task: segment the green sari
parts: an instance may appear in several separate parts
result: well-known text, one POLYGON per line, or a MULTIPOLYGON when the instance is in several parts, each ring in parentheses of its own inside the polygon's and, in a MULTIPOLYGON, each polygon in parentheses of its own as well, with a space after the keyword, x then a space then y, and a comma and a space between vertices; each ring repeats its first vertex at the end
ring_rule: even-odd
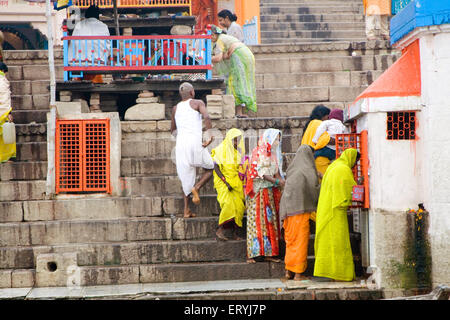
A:
MULTIPOLYGON (((255 59, 253 54, 248 47, 241 43, 239 47, 235 49, 230 58, 217 63, 216 70, 220 75, 228 76, 227 83, 227 94, 230 94, 234 96, 236 105, 245 104, 246 108, 257 113, 255 76, 255 59)), ((240 42, 236 39, 228 35, 221 34, 215 44, 215 54, 222 53, 226 53, 234 42, 240 42)))

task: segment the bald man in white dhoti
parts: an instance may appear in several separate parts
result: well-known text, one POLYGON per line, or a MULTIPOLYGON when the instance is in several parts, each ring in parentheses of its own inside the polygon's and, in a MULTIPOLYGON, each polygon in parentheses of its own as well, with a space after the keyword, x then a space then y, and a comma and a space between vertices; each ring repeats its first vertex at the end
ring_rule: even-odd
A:
POLYGON ((178 177, 181 181, 184 195, 184 218, 194 217, 195 215, 189 208, 189 195, 192 194, 194 204, 200 204, 200 199, 198 193, 201 187, 212 177, 214 166, 213 161, 207 147, 213 140, 213 135, 206 142, 202 142, 202 117, 205 121, 205 126, 207 130, 212 128, 211 120, 203 101, 194 99, 195 93, 193 86, 186 82, 181 84, 179 91, 182 101, 173 108, 172 113, 171 132, 177 131, 176 136, 176 165, 178 177), (206 170, 199 181, 195 184, 196 176, 196 169, 198 166, 206 170))

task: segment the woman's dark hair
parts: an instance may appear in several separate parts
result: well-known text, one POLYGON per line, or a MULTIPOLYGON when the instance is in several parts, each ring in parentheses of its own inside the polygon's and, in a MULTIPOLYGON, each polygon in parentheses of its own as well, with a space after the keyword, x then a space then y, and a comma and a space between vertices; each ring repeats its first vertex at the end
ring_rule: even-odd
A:
POLYGON ((302 138, 305 132, 308 127, 309 123, 313 120, 322 120, 323 117, 330 114, 331 110, 327 107, 323 105, 317 105, 312 111, 306 124, 305 125, 302 136, 302 138))
POLYGON ((226 9, 223 10, 218 13, 218 15, 219 17, 224 18, 224 19, 228 17, 231 22, 237 21, 237 16, 230 11, 226 9))
POLYGON ((4 73, 8 72, 8 68, 6 64, 2 62, 0 62, 0 71, 2 72, 6 72, 4 73))
POLYGON ((99 7, 95 6, 97 5, 92 5, 86 10, 85 14, 85 18, 94 18, 99 19, 100 11, 99 7))

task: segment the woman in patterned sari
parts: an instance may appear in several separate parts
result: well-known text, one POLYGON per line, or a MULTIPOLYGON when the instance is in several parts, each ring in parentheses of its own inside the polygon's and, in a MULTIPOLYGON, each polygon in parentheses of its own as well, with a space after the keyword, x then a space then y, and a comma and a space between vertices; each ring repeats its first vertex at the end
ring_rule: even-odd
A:
POLYGON ((255 59, 253 54, 247 46, 234 37, 226 34, 218 27, 213 25, 211 29, 212 33, 212 40, 214 44, 212 61, 215 66, 215 70, 221 75, 228 77, 227 84, 227 93, 233 95, 235 99, 237 117, 244 118, 248 116, 243 113, 243 107, 253 112, 257 112, 256 97, 255 72, 255 59))
POLYGON ((250 162, 250 167, 247 174, 246 190, 247 226, 247 263, 256 263, 255 258, 263 256, 265 261, 281 262, 275 257, 279 256, 280 225, 279 216, 279 208, 281 196, 280 188, 284 186, 285 182, 282 171, 281 134, 280 130, 270 128, 266 130, 260 139, 257 147, 253 150, 250 162))

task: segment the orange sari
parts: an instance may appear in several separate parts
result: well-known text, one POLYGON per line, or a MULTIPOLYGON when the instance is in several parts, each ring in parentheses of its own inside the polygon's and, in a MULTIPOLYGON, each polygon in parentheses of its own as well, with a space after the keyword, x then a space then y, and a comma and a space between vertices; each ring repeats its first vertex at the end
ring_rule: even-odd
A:
POLYGON ((284 221, 283 226, 285 231, 284 235, 286 244, 285 265, 285 269, 295 273, 304 273, 307 267, 307 260, 308 246, 310 231, 309 218, 310 220, 310 212, 287 217, 284 221))

